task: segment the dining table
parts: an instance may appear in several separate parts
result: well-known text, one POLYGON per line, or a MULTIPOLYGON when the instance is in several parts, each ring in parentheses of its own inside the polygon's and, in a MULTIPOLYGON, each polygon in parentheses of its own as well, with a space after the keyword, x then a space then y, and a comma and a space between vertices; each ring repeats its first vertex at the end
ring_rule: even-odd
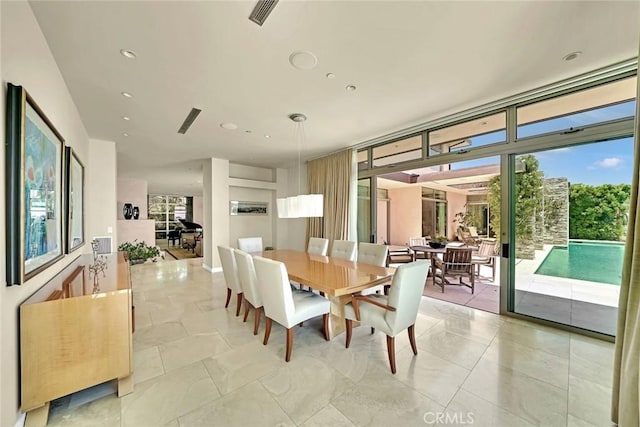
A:
POLYGON ((345 327, 344 306, 350 301, 353 294, 372 287, 390 282, 396 269, 392 267, 382 267, 364 263, 355 262, 338 258, 318 255, 292 250, 268 250, 254 255, 260 256, 285 263, 289 280, 324 293, 331 303, 329 323, 329 335, 330 339, 344 331, 345 327))

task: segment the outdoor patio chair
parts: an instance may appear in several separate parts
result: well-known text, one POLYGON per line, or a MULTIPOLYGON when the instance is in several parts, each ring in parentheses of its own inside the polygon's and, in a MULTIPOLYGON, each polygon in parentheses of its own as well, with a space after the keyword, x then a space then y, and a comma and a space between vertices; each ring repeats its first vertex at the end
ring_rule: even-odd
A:
POLYGON ((485 239, 480 242, 480 245, 477 252, 473 254, 472 259, 472 263, 477 266, 477 271, 476 273, 479 277, 480 273, 480 267, 483 265, 490 267, 492 270, 492 281, 495 281, 496 257, 496 239, 485 239))
MULTIPOLYGON (((409 245, 410 247, 419 246, 427 246, 428 244, 428 240, 424 237, 414 237, 409 239, 409 245)), ((427 259, 429 258, 428 253, 420 251, 416 251, 414 257, 415 255, 415 259, 427 259)))
POLYGON ((447 247, 442 260, 436 257, 432 258, 432 275, 434 283, 442 288, 444 294, 444 286, 454 284, 462 286, 463 285, 471 288, 472 295, 474 293, 475 281, 475 266, 472 262, 472 248, 460 247, 456 248, 452 247, 447 247), (451 279, 456 277, 460 280, 458 284, 451 281, 451 279), (470 281, 468 283, 463 281, 464 276, 470 281))

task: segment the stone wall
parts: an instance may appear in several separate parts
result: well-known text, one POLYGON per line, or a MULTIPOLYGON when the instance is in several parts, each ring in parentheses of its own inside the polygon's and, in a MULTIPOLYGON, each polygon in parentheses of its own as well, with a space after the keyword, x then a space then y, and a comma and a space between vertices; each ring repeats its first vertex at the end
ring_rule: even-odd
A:
POLYGON ((560 245, 565 246, 568 244, 569 232, 569 184, 567 178, 550 178, 544 180, 543 198, 539 207, 531 218, 533 234, 532 237, 521 237, 516 239, 516 258, 523 259, 534 259, 535 254, 535 250, 543 250, 543 244, 560 245))
POLYGON ((544 180, 544 243, 555 245, 567 245, 569 237, 569 183, 567 178, 550 178, 544 180))

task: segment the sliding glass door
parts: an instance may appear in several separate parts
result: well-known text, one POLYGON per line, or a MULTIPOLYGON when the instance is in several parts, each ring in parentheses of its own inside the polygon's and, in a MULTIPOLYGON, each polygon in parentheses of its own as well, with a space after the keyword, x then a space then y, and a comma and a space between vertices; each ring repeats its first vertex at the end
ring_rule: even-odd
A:
POLYGON ((610 335, 615 335, 617 310, 629 208, 633 162, 633 141, 631 137, 604 142, 594 143, 514 155, 514 201, 512 215, 514 250, 513 312, 610 335))

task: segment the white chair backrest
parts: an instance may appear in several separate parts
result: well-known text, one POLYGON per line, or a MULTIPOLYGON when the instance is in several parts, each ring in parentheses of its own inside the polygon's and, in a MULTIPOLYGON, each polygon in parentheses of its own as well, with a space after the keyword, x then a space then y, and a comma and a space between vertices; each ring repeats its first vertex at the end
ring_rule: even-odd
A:
POLYGON ((425 246, 427 245, 426 240, 424 237, 415 237, 409 239, 409 246, 425 246))
POLYGON ((394 275, 388 298, 388 305, 396 308, 396 312, 386 311, 385 318, 388 324, 394 333, 398 333, 407 328, 415 323, 430 264, 430 263, 422 261, 415 261, 398 267, 394 275))
POLYGON ((238 238, 238 249, 248 253, 262 253, 263 249, 262 237, 249 237, 247 238, 238 238))
POLYGON ((238 279, 238 273, 235 259, 233 253, 234 250, 235 249, 223 246, 218 246, 218 250, 222 266, 223 272, 224 277, 228 288, 237 293, 241 293, 242 289, 240 283, 238 279))
POLYGON ((356 257, 356 242, 344 240, 334 240, 330 257, 344 259, 350 261, 355 261, 356 257))
POLYGON ((387 258, 388 250, 388 246, 376 244, 360 242, 359 246, 357 259, 357 263, 358 262, 380 266, 385 266, 387 258))
POLYGON ((284 326, 288 328, 293 326, 289 322, 295 310, 291 288, 286 268, 284 263, 256 256, 254 260, 258 286, 262 299, 265 315, 284 326))
POLYGON ((324 238, 310 237, 308 244, 307 253, 325 256, 327 255, 329 240, 324 238))
POLYGON ((245 298, 256 308, 263 306, 261 295, 257 287, 257 281, 253 258, 247 253, 236 249, 234 252, 238 272, 238 276, 245 298))

